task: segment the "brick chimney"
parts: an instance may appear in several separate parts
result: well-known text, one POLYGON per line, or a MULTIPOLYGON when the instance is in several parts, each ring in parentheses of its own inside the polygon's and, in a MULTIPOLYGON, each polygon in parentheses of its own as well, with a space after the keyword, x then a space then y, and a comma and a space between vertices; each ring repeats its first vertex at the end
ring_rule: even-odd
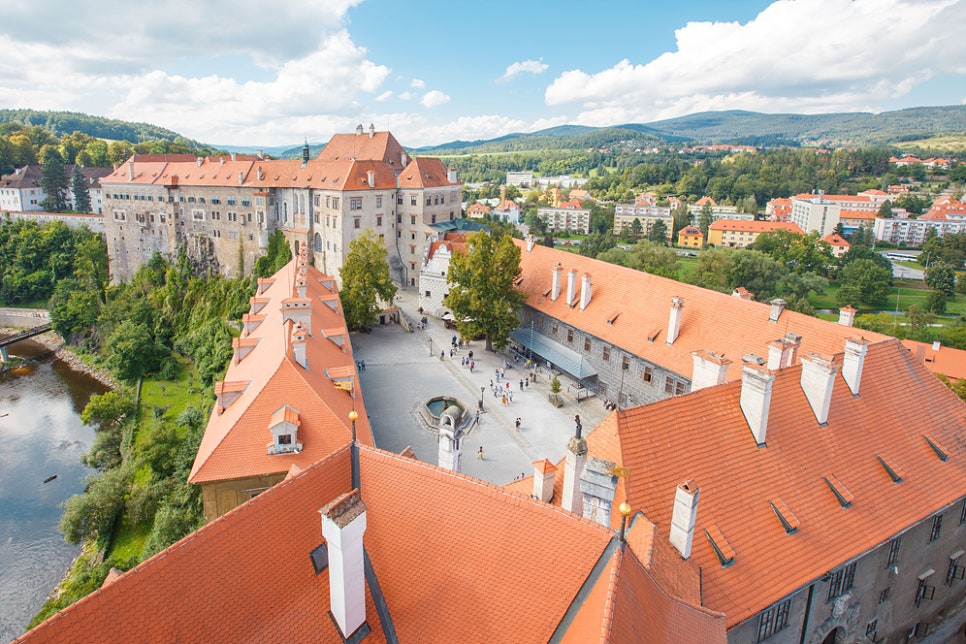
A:
POLYGON ((839 309, 839 315, 838 324, 849 327, 853 326, 854 320, 857 310, 850 306, 847 305, 839 309))
POLYGON ((786 300, 779 298, 777 298, 770 301, 771 307, 768 321, 777 322, 779 319, 786 306, 786 300))
POLYGON ((580 310, 585 310, 591 301, 592 295, 592 290, 591 277, 589 273, 585 273, 582 277, 582 283, 580 301, 580 310))
POLYGON ((319 510, 322 517, 322 532, 327 544, 329 569, 330 611, 345 640, 366 622, 363 536, 366 529, 366 505, 362 502, 358 489, 338 497, 319 510))
POLYGON ((743 358, 742 379, 740 398, 740 408, 759 447, 765 446, 771 395, 775 376, 762 365, 763 360, 757 356, 750 354, 743 358))
POLYGON ((553 268, 551 292, 551 301, 555 301, 559 297, 560 289, 560 275, 564 269, 560 263, 556 263, 553 268))
POLYGON ((688 559, 691 553, 700 491, 695 481, 691 479, 680 484, 676 487, 669 537, 670 542, 681 554, 684 559, 688 559))
POLYGON ((549 460, 545 459, 533 463, 534 467, 533 488, 533 497, 543 502, 548 503, 552 500, 553 494, 553 485, 556 468, 549 460))
POLYGON ((592 457, 588 460, 580 479, 580 489, 583 500, 583 517, 606 527, 610 526, 610 517, 617 486, 618 477, 612 474, 615 463, 592 457))
POLYGON ((692 351, 693 364, 691 392, 707 387, 723 384, 726 379, 726 374, 731 361, 710 351, 704 350, 692 351))
POLYGON ((769 342, 768 347, 769 348, 767 366, 769 370, 778 370, 792 365, 802 338, 795 334, 787 334, 782 338, 769 342))
POLYGON ((575 419, 576 424, 575 435, 569 439, 564 469, 564 478, 561 505, 565 510, 575 513, 581 512, 583 507, 582 496, 579 483, 586 463, 588 450, 586 441, 581 434, 582 428, 578 415, 575 419))
POLYGON ((568 271, 567 280, 567 292, 566 303, 571 306, 575 297, 576 291, 577 269, 572 269, 568 271))
POLYGON ((863 338, 850 338, 846 342, 842 367, 842 374, 854 397, 859 395, 861 378, 866 354, 868 350, 868 342, 863 338))
POLYGON ((306 335, 304 327, 300 323, 296 323, 291 336, 292 356, 296 363, 304 369, 308 369, 306 350, 306 335))
POLYGON ((746 288, 742 287, 737 287, 732 291, 732 296, 744 300, 753 300, 753 294, 749 292, 746 288))
POLYGON ((835 378, 840 366, 832 359, 813 353, 802 357, 801 386, 819 424, 824 425, 827 420, 835 378))
POLYGON ((796 363, 798 359, 798 351, 801 345, 802 339, 801 335, 793 333, 786 333, 783 338, 786 351, 783 357, 782 364, 782 368, 787 367, 796 363))
POLYGON ((667 337, 667 344, 672 345, 679 335, 681 318, 681 314, 684 304, 683 298, 679 297, 671 297, 671 304, 667 337))

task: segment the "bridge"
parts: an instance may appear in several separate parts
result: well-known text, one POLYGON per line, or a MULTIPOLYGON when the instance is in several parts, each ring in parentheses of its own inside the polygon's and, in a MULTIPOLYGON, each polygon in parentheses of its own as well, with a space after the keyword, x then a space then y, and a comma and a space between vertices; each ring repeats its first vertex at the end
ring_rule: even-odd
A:
POLYGON ((52 324, 49 322, 24 330, 13 335, 0 338, 0 360, 6 363, 9 359, 7 347, 15 343, 35 336, 51 330, 52 324))

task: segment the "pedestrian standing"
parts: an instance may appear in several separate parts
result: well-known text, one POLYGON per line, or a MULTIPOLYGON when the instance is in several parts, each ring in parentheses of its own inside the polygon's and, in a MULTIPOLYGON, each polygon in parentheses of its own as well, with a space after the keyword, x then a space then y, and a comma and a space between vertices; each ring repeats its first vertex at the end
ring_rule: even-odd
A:
POLYGON ((524 383, 526 388, 529 388, 529 378, 525 378, 524 383))
POLYGON ((517 417, 515 421, 515 426, 517 431, 519 431, 521 426, 521 418, 519 417, 517 417))
POLYGON ((523 391, 524 387, 524 380, 522 379, 520 379, 519 383, 520 391, 523 391))
POLYGON ((470 361, 470 373, 473 373, 475 366, 475 362, 470 361))
POLYGON ((477 453, 478 460, 484 460, 484 457, 483 446, 481 445, 478 450, 477 453))
POLYGON ((506 407, 507 405, 507 397, 508 396, 504 395, 502 397, 501 403, 502 401, 502 406, 506 407))
POLYGON ((468 354, 468 357, 472 360, 474 356, 474 354, 472 350, 470 350, 468 354))
POLYGON ((441 361, 444 360, 445 356, 445 352, 441 350, 439 358, 441 361))
POLYGON ((512 403, 513 399, 513 392, 509 390, 508 390, 507 394, 509 402, 510 403, 512 403))

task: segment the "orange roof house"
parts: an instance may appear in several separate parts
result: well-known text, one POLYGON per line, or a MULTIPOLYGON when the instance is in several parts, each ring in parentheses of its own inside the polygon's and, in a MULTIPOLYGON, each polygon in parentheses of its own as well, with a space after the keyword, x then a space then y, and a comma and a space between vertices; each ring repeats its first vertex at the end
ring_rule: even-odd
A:
POLYGON ((651 525, 638 518, 623 541, 607 527, 562 511, 558 507, 408 458, 357 445, 359 489, 350 495, 351 449, 345 446, 124 574, 14 641, 21 643, 102 641, 282 642, 344 642, 343 636, 369 631, 364 642, 576 642, 679 641, 683 634, 691 641, 725 644, 724 616, 701 606, 697 568, 658 545, 651 525), (356 560, 346 542, 358 545, 356 560), (359 600, 344 609, 346 597, 359 600), (680 580, 661 587, 664 579, 680 580))
POLYGON ((687 226, 678 231, 678 238, 677 242, 678 246, 692 248, 703 248, 704 236, 700 229, 696 226, 687 226))
MULTIPOLYGON (((788 627, 784 641, 821 641, 836 628, 845 642, 862 638, 866 624, 878 618, 878 636, 885 638, 905 633, 910 623, 933 623, 958 605, 963 584, 929 577, 957 567, 966 541, 966 442, 966 406, 893 338, 874 342, 852 338, 834 356, 806 355, 798 364, 771 370, 747 355, 741 381, 709 386, 689 395, 614 412, 587 436, 583 458, 573 449, 555 469, 554 502, 565 504, 570 459, 601 460, 623 468, 613 497, 626 500, 633 512, 643 513, 685 560, 699 566, 704 608, 725 614, 730 641, 757 641, 788 627), (849 618, 828 620, 830 609, 848 611, 849 618), (892 610, 882 610, 882 592, 888 589, 892 610)), ((620 529, 621 515, 610 514, 611 526, 620 529)), ((513 484, 520 490, 530 483, 526 478, 513 484)), ((720 361, 707 361, 714 370, 720 361)))
POLYGON ((223 380, 215 384, 216 403, 200 445, 188 482, 201 485, 206 519, 210 521, 282 480, 292 465, 305 468, 345 445, 352 437, 352 428, 347 418, 353 408, 360 414, 355 428, 362 443, 373 443, 361 395, 356 385, 355 364, 334 279, 309 266, 303 253, 270 278, 261 279, 241 336, 233 341, 234 355, 223 380))
POLYGON ((718 247, 735 248, 743 248, 755 241, 760 234, 780 230, 785 230, 799 234, 805 234, 800 227, 790 221, 765 221, 720 219, 709 225, 708 244, 718 247))
POLYGON ((848 251, 851 246, 849 242, 839 235, 833 234, 824 236, 820 241, 824 241, 830 245, 832 253, 835 257, 841 257, 848 251))
POLYGON ((945 346, 938 342, 932 344, 905 339, 901 343, 911 351, 916 359, 924 363, 927 368, 934 373, 943 375, 951 379, 966 379, 966 351, 945 346))
POLYGON ((387 131, 377 132, 371 123, 366 133, 361 124, 356 127, 355 133, 336 133, 320 152, 316 158, 321 161, 346 161, 353 160, 380 161, 400 172, 408 163, 409 158, 402 147, 391 133, 387 131))
POLYGON ((467 212, 467 216, 471 218, 480 218, 484 217, 491 212, 491 208, 485 204, 477 202, 468 206, 466 210, 467 212))

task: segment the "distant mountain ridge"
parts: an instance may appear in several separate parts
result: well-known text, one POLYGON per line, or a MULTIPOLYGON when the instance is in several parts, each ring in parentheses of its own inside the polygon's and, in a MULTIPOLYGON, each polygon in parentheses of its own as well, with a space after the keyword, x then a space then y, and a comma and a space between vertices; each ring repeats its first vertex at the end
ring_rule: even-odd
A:
POLYGON ((137 123, 66 111, 46 111, 27 109, 0 109, 0 123, 17 122, 29 127, 39 126, 58 136, 68 135, 78 131, 93 137, 112 140, 126 140, 132 143, 147 141, 161 140, 185 142, 193 147, 204 147, 199 143, 189 139, 171 130, 147 123, 137 123))

